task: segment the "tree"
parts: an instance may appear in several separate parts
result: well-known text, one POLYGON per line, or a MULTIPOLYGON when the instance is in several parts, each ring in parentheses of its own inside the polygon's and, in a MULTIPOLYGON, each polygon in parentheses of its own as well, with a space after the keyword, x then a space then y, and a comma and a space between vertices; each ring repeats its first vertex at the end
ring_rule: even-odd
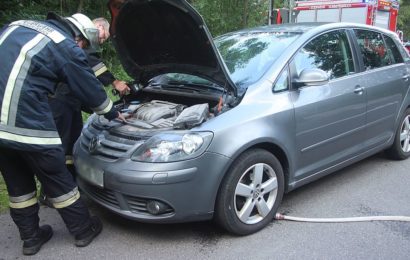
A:
POLYGON ((408 40, 410 39, 410 26, 409 28, 410 20, 410 1, 408 0, 401 0, 400 2, 400 6, 398 18, 398 29, 403 31, 404 33, 404 38, 408 40))
POLYGON ((204 18, 211 32, 215 36, 231 31, 238 30, 244 28, 257 26, 265 24, 267 21, 269 0, 191 0, 192 5, 195 7, 204 18))

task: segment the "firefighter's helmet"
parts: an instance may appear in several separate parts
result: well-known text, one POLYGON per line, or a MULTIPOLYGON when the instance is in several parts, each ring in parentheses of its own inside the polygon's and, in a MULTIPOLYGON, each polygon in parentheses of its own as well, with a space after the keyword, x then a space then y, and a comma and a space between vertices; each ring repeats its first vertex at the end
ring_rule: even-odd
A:
POLYGON ((91 46, 95 48, 97 47, 99 43, 99 39, 98 38, 99 34, 98 30, 90 18, 89 18, 85 15, 80 13, 76 13, 76 14, 66 18, 81 34, 83 37, 89 41, 91 46))

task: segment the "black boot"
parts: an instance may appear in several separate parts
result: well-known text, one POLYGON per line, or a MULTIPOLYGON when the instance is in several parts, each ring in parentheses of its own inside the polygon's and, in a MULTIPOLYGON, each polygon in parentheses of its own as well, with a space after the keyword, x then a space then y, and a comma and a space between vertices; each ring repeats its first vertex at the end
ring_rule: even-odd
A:
POLYGON ((53 232, 51 226, 47 225, 46 225, 39 227, 39 228, 31 238, 24 239, 23 246, 23 254, 26 255, 33 255, 37 253, 39 251, 43 244, 50 240, 51 236, 52 238, 53 232))
POLYGON ((102 224, 101 220, 98 217, 95 216, 91 217, 91 224, 84 232, 80 234, 75 236, 75 245, 78 247, 84 247, 90 244, 95 237, 99 235, 102 230, 102 224))

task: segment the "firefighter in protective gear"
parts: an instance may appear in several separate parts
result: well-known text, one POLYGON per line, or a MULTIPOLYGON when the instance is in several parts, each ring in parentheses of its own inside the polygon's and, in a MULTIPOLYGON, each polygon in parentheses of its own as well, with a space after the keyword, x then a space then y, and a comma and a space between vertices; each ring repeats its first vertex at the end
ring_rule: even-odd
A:
MULTIPOLYGON (((130 88, 126 84, 124 81, 117 80, 114 76, 108 69, 101 59, 101 58, 97 50, 91 47, 85 49, 86 54, 90 65, 95 73, 97 77, 104 86, 112 85, 115 90, 121 95, 124 95, 130 92, 130 88)), ((107 41, 110 36, 110 24, 105 18, 101 17, 93 20, 94 25, 95 25, 99 32, 99 43, 102 44, 107 41)))
MULTIPOLYGON (((86 107, 71 93, 69 88, 66 84, 60 83, 55 94, 49 97, 49 102, 58 132, 62 140, 62 144, 66 155, 66 161, 67 167, 74 177, 76 175, 72 157, 72 151, 74 145, 81 133, 83 125, 81 110, 88 112, 91 111, 86 107)), ((92 27, 97 28, 98 36, 91 30, 82 29, 85 31, 92 31, 91 36, 83 41, 77 42, 85 52, 88 62, 98 80, 105 86, 112 84, 115 89, 122 94, 129 91, 129 87, 122 81, 116 80, 102 61, 95 47, 96 44, 101 44, 109 38, 109 22, 104 18, 98 18, 93 20, 91 24, 86 23, 90 20, 85 19, 83 14, 78 13, 66 18, 74 24, 81 20, 88 28, 92 27), (89 43, 89 39, 93 39, 94 45, 89 43)), ((40 196, 40 203, 50 206, 50 204, 47 200, 46 196, 42 192, 40 196)))
POLYGON ((75 24, 54 14, 49 14, 46 21, 21 21, 13 22, 0 33, 0 53, 2 53, 0 76, 0 171, 4 177, 9 195, 10 215, 17 226, 23 243, 23 254, 30 255, 37 253, 43 244, 52 237, 52 228, 46 225, 40 227, 38 214, 39 206, 37 202, 35 175, 41 183, 46 194, 62 218, 70 233, 75 236, 75 246, 87 246, 102 231, 102 223, 97 217, 91 217, 87 208, 80 198, 80 193, 71 175, 65 165, 65 156, 48 102, 48 95, 53 95, 59 82, 66 83, 75 97, 99 114, 110 120, 115 119, 125 120, 123 116, 117 112, 88 64, 83 51, 79 48, 74 39, 80 36, 91 37, 90 31, 83 31, 75 24))

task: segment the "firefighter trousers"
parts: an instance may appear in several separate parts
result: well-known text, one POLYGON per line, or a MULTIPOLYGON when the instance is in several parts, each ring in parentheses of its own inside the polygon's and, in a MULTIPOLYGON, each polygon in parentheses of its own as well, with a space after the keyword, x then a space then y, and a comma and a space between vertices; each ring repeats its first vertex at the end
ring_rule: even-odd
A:
POLYGON ((76 235, 81 234, 87 230, 91 223, 88 209, 80 198, 80 194, 71 174, 68 171, 65 164, 65 156, 62 146, 45 149, 34 152, 23 151, 0 147, 0 169, 5 181, 9 195, 10 203, 10 214, 13 220, 19 229, 20 235, 23 240, 30 238, 37 230, 39 226, 39 219, 38 215, 39 207, 37 200, 35 176, 41 183, 45 193, 58 211, 71 234, 76 235))
POLYGON ((80 135, 83 127, 81 110, 80 108, 80 104, 76 104, 75 102, 70 103, 69 101, 75 99, 75 97, 68 95, 62 95, 56 98, 49 98, 49 104, 52 111, 57 130, 61 139, 63 147, 66 157, 66 164, 68 169, 74 177, 76 176, 75 169, 73 163, 72 155, 73 147, 80 135))

